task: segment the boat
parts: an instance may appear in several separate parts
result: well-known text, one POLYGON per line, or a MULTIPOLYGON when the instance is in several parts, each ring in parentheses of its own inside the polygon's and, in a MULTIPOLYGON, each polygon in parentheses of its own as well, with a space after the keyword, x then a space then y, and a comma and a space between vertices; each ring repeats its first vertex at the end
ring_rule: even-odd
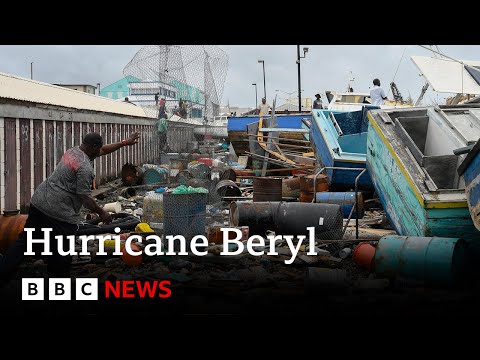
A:
MULTIPOLYGON (((244 154, 249 151, 249 146, 247 124, 256 123, 260 120, 260 115, 246 115, 244 116, 229 116, 227 128, 228 137, 234 148, 237 155, 239 156, 244 154)), ((277 126, 279 129, 278 136, 281 138, 285 138, 303 140, 308 140, 308 134, 306 134, 301 130, 307 128, 302 120, 311 121, 312 116, 310 112, 304 112, 306 113, 284 114, 274 114, 278 121, 277 126)), ((253 136, 257 134, 249 134, 253 136)))
POLYGON ((461 106, 446 108, 431 106, 400 109, 381 109, 369 111, 368 116, 370 123, 367 136, 367 148, 366 165, 387 216, 399 235, 406 236, 464 238, 476 247, 476 251, 480 250, 480 234, 474 225, 469 211, 465 189, 465 182, 456 171, 466 155, 455 155, 454 150, 468 146, 476 142, 480 137, 480 119, 477 111, 461 106))
POLYGON ((228 138, 227 126, 228 120, 228 116, 222 115, 217 115, 219 116, 214 116, 214 118, 210 120, 207 120, 206 124, 202 125, 197 125, 194 129, 194 134, 197 136, 210 136, 216 138, 228 138))
MULTIPOLYGON (((327 109, 330 110, 355 111, 359 111, 365 106, 373 106, 371 103, 370 93, 354 92, 342 92, 326 91, 326 94, 328 102, 327 109)), ((384 100, 384 104, 379 106, 380 108, 385 109, 411 107, 412 105, 411 103, 400 101, 390 100, 386 99, 388 100, 384 100)))
MULTIPOLYGON (((353 168, 364 169, 366 166, 366 149, 368 124, 367 111, 380 108, 377 106, 362 104, 357 111, 327 110, 314 109, 311 128, 312 142, 315 148, 317 163, 324 167, 353 168)), ((360 174, 360 171, 347 170, 343 169, 331 169, 326 171, 330 183, 329 188, 337 191, 354 189, 356 177, 360 174)), ((368 172, 360 177, 358 183, 359 189, 373 191, 374 187, 368 172)))
MULTIPOLYGON (((480 140, 473 145, 458 149, 454 152, 458 155, 467 153, 466 157, 460 165, 457 170, 458 175, 462 177, 465 183, 465 191, 468 205, 471 217, 474 224, 477 229, 480 230, 480 140)), ((472 112, 478 117, 480 117, 480 110, 473 110, 472 112)))

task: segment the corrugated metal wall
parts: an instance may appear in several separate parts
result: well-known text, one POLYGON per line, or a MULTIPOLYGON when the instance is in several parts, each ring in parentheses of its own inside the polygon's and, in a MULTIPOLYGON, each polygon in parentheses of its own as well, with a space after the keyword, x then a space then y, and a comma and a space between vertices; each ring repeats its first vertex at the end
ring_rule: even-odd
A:
MULTIPOLYGON (((80 145, 83 136, 92 130, 101 134, 105 144, 121 141, 136 131, 140 131, 141 137, 137 145, 124 147, 113 153, 94 160, 97 184, 101 184, 119 177, 123 163, 130 162, 139 165, 146 163, 159 163, 160 155, 158 138, 156 135, 155 120, 147 118, 138 118, 106 113, 99 113, 76 110, 68 111, 43 107, 37 105, 18 103, 0 103, 0 209, 20 209, 22 213, 27 211, 33 191, 54 169, 65 151, 71 147, 80 145)), ((168 132, 168 141, 172 150, 180 152, 187 151, 187 143, 193 140, 193 129, 185 126, 170 126, 168 132)))

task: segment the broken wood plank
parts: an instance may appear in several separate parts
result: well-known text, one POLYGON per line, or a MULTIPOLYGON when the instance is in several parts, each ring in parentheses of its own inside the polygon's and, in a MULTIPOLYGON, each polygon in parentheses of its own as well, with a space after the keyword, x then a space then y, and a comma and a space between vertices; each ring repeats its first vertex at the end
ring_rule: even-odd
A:
MULTIPOLYGON (((308 140, 302 140, 290 138, 282 137, 278 137, 263 135, 264 138, 272 137, 271 138, 280 140, 284 141, 297 142, 306 143, 310 143, 310 141, 308 140)), ((247 133, 246 136, 257 136, 257 134, 247 133)))

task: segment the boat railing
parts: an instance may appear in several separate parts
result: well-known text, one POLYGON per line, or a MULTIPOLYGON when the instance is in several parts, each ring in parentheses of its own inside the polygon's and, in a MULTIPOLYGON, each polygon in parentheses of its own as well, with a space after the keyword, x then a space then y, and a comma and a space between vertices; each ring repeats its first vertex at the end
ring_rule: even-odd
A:
POLYGON ((314 192, 314 196, 311 202, 314 203, 316 202, 316 184, 317 178, 320 174, 326 170, 337 170, 356 171, 360 171, 355 180, 355 203, 351 210, 347 221, 345 225, 343 230, 343 234, 345 234, 346 229, 349 223, 354 210, 355 208, 356 214, 356 238, 358 241, 359 235, 359 220, 358 222, 359 217, 358 194, 358 182, 361 176, 366 172, 367 168, 360 168, 338 167, 323 167, 315 174, 314 181, 314 187, 313 185, 314 192))
POLYGON ((330 116, 336 130, 339 136, 342 136, 343 134, 343 132, 340 127, 333 113, 330 113, 330 116))

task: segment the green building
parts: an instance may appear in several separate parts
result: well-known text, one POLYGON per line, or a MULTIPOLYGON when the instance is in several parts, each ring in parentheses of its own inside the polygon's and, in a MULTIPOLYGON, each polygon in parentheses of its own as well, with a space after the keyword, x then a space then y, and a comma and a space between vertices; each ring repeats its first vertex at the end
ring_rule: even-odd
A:
POLYGON ((105 87, 100 90, 100 96, 106 97, 115 100, 123 98, 129 95, 129 89, 128 84, 131 82, 139 82, 140 80, 132 76, 127 76, 105 87))

